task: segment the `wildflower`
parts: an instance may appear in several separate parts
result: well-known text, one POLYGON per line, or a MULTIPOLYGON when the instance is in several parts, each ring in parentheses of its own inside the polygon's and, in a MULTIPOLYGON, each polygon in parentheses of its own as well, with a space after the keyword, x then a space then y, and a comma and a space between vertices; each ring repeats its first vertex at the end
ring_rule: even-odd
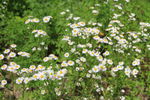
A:
POLYGON ((6 49, 4 52, 4 54, 8 54, 10 51, 10 49, 6 49))
POLYGON ((12 48, 16 48, 18 46, 15 44, 11 44, 10 47, 12 48))
POLYGON ((113 63, 113 61, 109 59, 107 61, 108 64, 112 65, 113 63))
POLYGON ((25 79, 24 77, 24 83, 27 84, 30 80, 30 79, 26 77, 25 79))
POLYGON ((86 58, 82 57, 80 57, 80 59, 82 62, 86 62, 86 58))
POLYGON ((1 82, 1 86, 2 84, 3 86, 7 84, 7 81, 6 80, 2 80, 1 82))
POLYGON ((16 56, 16 53, 12 52, 9 52, 11 53, 7 56, 12 58, 16 56))
POLYGON ((97 58, 99 61, 103 61, 103 57, 100 55, 101 56, 97 56, 97 58))
POLYGON ((36 66, 35 65, 31 65, 29 68, 33 70, 35 70, 36 66))
POLYGON ((50 59, 50 57, 44 57, 43 60, 45 62, 49 61, 50 59))
POLYGON ((45 90, 41 90, 41 94, 43 95, 47 92, 45 90))
POLYGON ((3 70, 7 69, 7 65, 5 64, 1 66, 2 71, 3 70))
POLYGON ((64 56, 65 57, 69 57, 69 53, 65 53, 64 56))
POLYGON ((79 22, 78 25, 83 26, 85 26, 85 22, 79 22))
POLYGON ((2 54, 0 54, 0 60, 3 60, 4 59, 4 55, 2 54))
POLYGON ((16 82, 17 84, 21 84, 23 82, 24 78, 22 77, 21 77, 17 79, 16 82))
POLYGON ((67 63, 69 64, 67 65, 73 66, 75 63, 72 61, 70 59, 67 63))
POLYGON ((98 66, 94 66, 92 69, 93 72, 96 73, 100 71, 99 67, 98 66))
POLYGON ((137 75, 139 71, 137 69, 133 69, 133 71, 131 72, 134 76, 135 78, 136 76, 137 75))
POLYGON ((118 70, 122 70, 124 67, 122 65, 118 65, 117 68, 118 70))
POLYGON ((135 59, 132 63, 133 67, 134 66, 140 65, 140 60, 139 59, 135 59))
POLYGON ((101 64, 97 66, 99 67, 99 69, 103 71, 106 71, 107 70, 106 66, 105 66, 101 64))
POLYGON ((125 70, 125 74, 129 77, 130 77, 131 69, 128 67, 126 67, 125 70))
POLYGON ((96 10, 92 10, 93 15, 94 14, 98 14, 100 12, 96 10))
POLYGON ((109 51, 105 51, 103 54, 104 56, 108 56, 110 54, 109 51))
POLYGON ((43 18, 43 22, 46 23, 48 23, 52 17, 51 16, 47 16, 43 18))
POLYGON ((32 23, 33 22, 37 23, 41 21, 37 18, 33 18, 35 19, 32 19, 32 23))

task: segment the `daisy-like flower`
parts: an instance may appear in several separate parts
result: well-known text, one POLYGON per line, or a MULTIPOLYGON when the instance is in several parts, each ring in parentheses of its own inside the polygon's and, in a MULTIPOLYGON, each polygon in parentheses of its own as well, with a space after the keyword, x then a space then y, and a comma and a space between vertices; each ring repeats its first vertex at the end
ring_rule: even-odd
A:
POLYGON ((2 71, 3 70, 6 70, 7 69, 7 65, 5 64, 1 66, 2 71))
POLYGON ((19 69, 20 67, 20 65, 15 65, 14 67, 15 69, 19 69))
POLYGON ((101 55, 96 58, 100 61, 103 61, 103 57, 101 55))
POLYGON ((27 24, 31 22, 31 19, 27 19, 25 22, 25 24, 27 24))
POLYGON ((32 19, 32 23, 33 22, 37 23, 41 21, 37 18, 33 18, 35 19, 32 19))
POLYGON ((119 65, 124 65, 124 62, 119 62, 119 65))
POLYGON ((43 18, 43 22, 46 23, 48 23, 52 17, 51 16, 47 16, 43 18))
POLYGON ((45 90, 41 90, 41 94, 43 95, 47 92, 45 90))
POLYGON ((25 79, 24 77, 24 83, 27 84, 30 80, 30 79, 26 77, 25 79))
POLYGON ((49 61, 50 59, 50 57, 44 57, 43 60, 45 62, 49 61))
POLYGON ((118 65, 117 68, 119 70, 123 70, 124 67, 122 65, 118 65))
POLYGON ((97 35, 92 38, 95 40, 99 40, 101 38, 97 35))
POLYGON ((7 56, 12 58, 16 56, 16 53, 12 52, 9 52, 11 53, 7 56))
POLYGON ((64 56, 65 57, 69 57, 69 53, 65 53, 64 56))
POLYGON ((42 72, 39 72, 38 75, 38 79, 41 80, 45 80, 46 79, 46 75, 42 72))
POLYGON ((105 66, 101 64, 98 65, 98 66, 100 70, 105 71, 107 70, 106 66, 105 66))
POLYGON ((4 59, 4 55, 2 54, 0 54, 0 60, 3 60, 4 59))
POLYGON ((105 51, 103 54, 104 56, 108 56, 110 54, 109 51, 105 51))
POLYGON ((139 71, 137 69, 133 69, 133 71, 131 72, 134 77, 136 77, 136 75, 137 75, 139 71))
POLYGON ((85 22, 79 22, 78 25, 83 26, 85 26, 85 22))
POLYGON ((7 81, 6 80, 2 80, 1 82, 1 86, 2 84, 3 86, 7 84, 7 81))
POLYGON ((96 73, 100 71, 99 67, 98 66, 94 66, 92 69, 93 72, 96 73))
POLYGON ((132 63, 133 67, 134 66, 140 65, 140 60, 139 59, 135 59, 132 63))
POLYGON ((112 65, 113 63, 113 61, 109 59, 107 61, 108 64, 112 65))
POLYGON ((37 80, 38 78, 38 74, 34 74, 32 77, 33 80, 37 80))
POLYGON ((17 65, 15 62, 10 62, 11 67, 12 66, 17 65))
POLYGON ((93 15, 94 14, 98 14, 100 12, 96 10, 92 10, 93 15))
POLYGON ((17 79, 16 82, 17 84, 21 84, 23 82, 24 78, 22 77, 21 77, 17 79))
POLYGON ((82 52, 83 53, 87 53, 89 51, 87 49, 83 49, 82 52))
POLYGON ((35 70, 36 68, 36 66, 34 65, 30 65, 30 67, 28 67, 32 70, 35 70))
POLYGON ((61 64, 62 67, 67 67, 68 65, 69 64, 65 61, 64 60, 61 64))
POLYGON ((67 70, 65 69, 63 69, 57 72, 57 76, 59 76, 63 77, 67 72, 67 70))
POLYGON ((5 49, 4 52, 4 54, 8 54, 10 51, 10 49, 5 49))
POLYGON ((15 44, 11 44, 10 47, 12 48, 16 48, 18 46, 15 44))
POLYGON ((117 72, 119 70, 117 69, 119 68, 116 67, 112 68, 113 73, 114 72, 117 72))
POLYGON ((80 59, 82 62, 86 62, 86 58, 82 57, 80 57, 80 59))
POLYGON ((131 69, 127 66, 125 69, 125 74, 129 77, 130 77, 131 71, 131 69))
POLYGON ((69 64, 67 65, 73 66, 75 64, 74 61, 69 60, 67 63, 69 64))

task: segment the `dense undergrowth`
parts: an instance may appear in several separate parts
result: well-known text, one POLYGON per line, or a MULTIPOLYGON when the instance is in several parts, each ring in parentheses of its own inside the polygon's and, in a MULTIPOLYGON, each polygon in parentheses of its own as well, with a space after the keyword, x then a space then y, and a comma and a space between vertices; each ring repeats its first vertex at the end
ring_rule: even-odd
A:
POLYGON ((0 8, 0 64, 1 68, 0 73, 0 80, 1 84, 0 89, 0 98, 3 100, 149 100, 150 98, 150 67, 149 69, 150 61, 150 17, 150 2, 147 0, 93 0, 21 0, 1 0, 0 8))

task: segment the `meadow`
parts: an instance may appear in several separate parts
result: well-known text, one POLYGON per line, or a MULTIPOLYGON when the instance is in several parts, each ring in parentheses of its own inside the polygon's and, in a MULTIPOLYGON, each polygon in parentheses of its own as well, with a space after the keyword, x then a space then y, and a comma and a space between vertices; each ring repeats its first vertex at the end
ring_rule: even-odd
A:
POLYGON ((1 0, 0 3, 0 100, 150 100, 150 0, 1 0))

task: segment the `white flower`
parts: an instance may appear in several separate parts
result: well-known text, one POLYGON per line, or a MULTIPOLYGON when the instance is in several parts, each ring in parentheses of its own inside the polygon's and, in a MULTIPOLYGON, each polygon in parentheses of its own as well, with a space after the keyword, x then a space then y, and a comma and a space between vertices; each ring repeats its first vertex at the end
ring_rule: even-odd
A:
POLYGON ((118 65, 117 68, 118 70, 122 70, 124 67, 122 65, 118 65))
POLYGON ((61 64, 62 67, 67 67, 68 65, 69 64, 65 61, 64 60, 61 64))
POLYGON ((4 54, 8 54, 10 51, 10 49, 6 49, 4 52, 4 54))
POLYGON ((100 12, 96 10, 92 10, 93 15, 94 14, 98 14, 100 12))
POLYGON ((46 23, 48 23, 52 17, 51 16, 47 16, 43 18, 43 22, 46 23))
POLYGON ((65 57, 69 57, 69 53, 65 53, 64 56, 65 57))
POLYGON ((3 70, 6 70, 7 69, 7 65, 5 64, 1 66, 2 71, 3 70))
POLYGON ((77 20, 81 19, 79 18, 81 17, 75 17, 72 19, 77 20))
POLYGON ((82 57, 80 57, 80 59, 82 62, 86 62, 86 58, 82 57))
POLYGON ((29 69, 30 68, 32 70, 33 70, 37 67, 34 65, 30 65, 29 69))
POLYGON ((3 60, 4 59, 4 55, 2 54, 0 54, 0 60, 3 60))
POLYGON ((134 76, 135 78, 136 76, 137 75, 139 71, 137 69, 133 69, 132 73, 134 76))
POLYGON ((11 51, 9 55, 8 56, 8 57, 12 57, 12 58, 16 56, 16 53, 12 52, 11 51))
POLYGON ((97 56, 97 58, 99 61, 103 61, 103 57, 100 55, 101 56, 97 56))
POLYGON ((112 65, 113 63, 113 61, 109 59, 107 61, 108 64, 112 65))
POLYGON ((10 47, 12 48, 16 48, 18 46, 15 44, 11 44, 10 47))
POLYGON ((44 57, 43 60, 45 62, 49 61, 50 59, 50 57, 44 57))
POLYGON ((130 77, 131 69, 127 66, 125 69, 125 74, 129 77, 130 77))
POLYGON ((37 23, 41 21, 37 18, 33 18, 35 19, 32 19, 32 23, 33 22, 37 23))
POLYGON ((43 95, 47 92, 45 90, 41 90, 41 94, 43 95))
POLYGON ((21 77, 17 79, 16 82, 17 84, 21 84, 23 82, 24 78, 22 77, 21 77))
POLYGON ((30 80, 30 79, 26 77, 25 79, 24 77, 24 83, 27 84, 30 80))
POLYGON ((78 25, 83 26, 85 26, 85 22, 79 22, 78 25))
POLYGON ((119 62, 119 65, 124 65, 124 62, 119 62))
POLYGON ((140 60, 139 59, 135 59, 132 63, 133 67, 134 66, 140 65, 140 60))
POLYGON ((110 54, 109 51, 105 51, 103 54, 104 56, 108 56, 110 54))
POLYGON ((98 66, 94 66, 92 69, 93 72, 96 73, 100 71, 99 67, 98 66))
POLYGON ((106 66, 105 66, 101 64, 99 64, 98 67, 100 70, 105 71, 107 70, 106 66))
POLYGON ((63 15, 67 13, 66 12, 62 12, 59 14, 63 15))
POLYGON ((7 83, 7 81, 6 80, 2 80, 1 83, 1 85, 6 85, 7 83))
POLYGON ((75 63, 72 61, 70 59, 67 63, 69 64, 67 65, 73 66, 75 63))

